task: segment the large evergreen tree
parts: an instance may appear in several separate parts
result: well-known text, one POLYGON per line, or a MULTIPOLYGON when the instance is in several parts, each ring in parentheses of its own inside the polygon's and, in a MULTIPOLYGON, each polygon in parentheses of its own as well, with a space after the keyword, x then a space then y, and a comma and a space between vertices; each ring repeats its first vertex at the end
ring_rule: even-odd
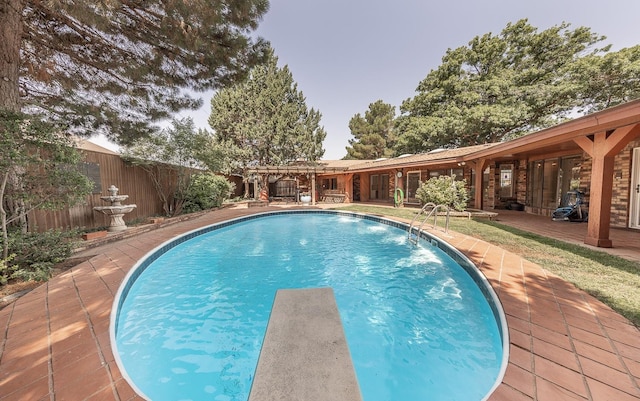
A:
POLYGON ((574 82, 580 83, 582 87, 579 94, 579 108, 584 112, 594 112, 626 102, 640 98, 640 44, 636 46, 601 55, 591 55, 581 58, 575 66, 573 77, 574 82))
POLYGON ((322 143, 326 136, 324 128, 320 126, 321 114, 312 108, 308 110, 303 92, 297 90, 297 86, 287 65, 280 69, 277 65, 278 58, 272 52, 268 62, 252 69, 249 78, 245 82, 217 92, 211 100, 211 114, 208 121, 214 132, 215 146, 224 147, 235 170, 240 170, 248 166, 261 165, 285 165, 297 160, 312 162, 319 160, 324 153, 322 143))
POLYGON ((395 111, 395 107, 389 104, 385 104, 382 99, 370 104, 363 118, 359 113, 352 117, 349 123, 350 131, 354 138, 349 140, 349 146, 346 147, 347 153, 346 159, 357 159, 361 160, 374 159, 385 157, 391 157, 394 155, 395 135, 394 127, 395 111))
POLYGON ((467 46, 447 51, 439 68, 431 71, 418 87, 416 96, 403 102, 398 122, 399 136, 396 151, 414 153, 441 147, 465 146, 513 138, 558 123, 579 105, 578 94, 585 89, 575 78, 575 66, 582 56, 596 55, 606 50, 593 47, 603 38, 592 33, 589 28, 583 27, 571 30, 566 23, 540 31, 525 20, 507 25, 499 35, 487 34, 473 38, 467 46))
POLYGON ((125 142, 149 132, 154 121, 170 117, 179 110, 200 107, 201 101, 191 96, 187 90, 201 91, 216 88, 244 77, 251 67, 264 59, 265 43, 261 40, 253 41, 249 36, 268 7, 268 0, 231 0, 227 1, 193 0, 132 1, 116 0, 2 0, 0 4, 0 101, 0 109, 38 113, 59 121, 81 133, 103 132, 116 141, 125 142))

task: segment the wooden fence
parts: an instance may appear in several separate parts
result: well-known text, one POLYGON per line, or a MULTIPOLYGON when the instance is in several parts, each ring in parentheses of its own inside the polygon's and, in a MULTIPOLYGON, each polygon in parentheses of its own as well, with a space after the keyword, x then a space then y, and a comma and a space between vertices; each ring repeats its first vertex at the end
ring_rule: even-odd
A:
MULTIPOLYGON (((45 231, 49 229, 64 229, 75 228, 88 229, 109 226, 110 217, 93 210, 93 206, 109 206, 108 202, 104 201, 99 197, 109 195, 107 190, 112 184, 119 188, 119 195, 126 195, 130 196, 122 204, 136 204, 137 206, 133 211, 125 215, 124 219, 126 223, 143 220, 152 216, 164 216, 163 204, 157 193, 149 173, 139 166, 135 166, 125 161, 116 153, 108 151, 96 151, 80 149, 85 154, 84 162, 81 167, 86 175, 94 182, 94 192, 87 197, 84 203, 65 210, 53 211, 34 211, 28 214, 29 231, 45 231)), ((176 186, 176 171, 169 166, 160 165, 160 176, 163 187, 169 189, 176 186)), ((236 182, 236 194, 242 193, 242 179, 238 177, 227 177, 232 181, 236 182)))

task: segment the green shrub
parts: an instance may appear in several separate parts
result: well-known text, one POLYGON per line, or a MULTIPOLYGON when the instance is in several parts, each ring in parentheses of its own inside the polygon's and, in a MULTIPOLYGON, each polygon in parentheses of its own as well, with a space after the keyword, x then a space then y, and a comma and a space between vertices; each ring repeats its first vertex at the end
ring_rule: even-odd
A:
POLYGON ((15 255, 9 254, 7 259, 0 259, 0 285, 5 285, 12 278, 14 271, 15 273, 16 267, 12 264, 10 264, 15 255))
POLYGON ((193 176, 185 195, 184 212, 189 213, 221 206, 224 200, 227 199, 235 188, 235 184, 227 180, 225 177, 211 173, 201 173, 193 176))
POLYGON ((451 176, 441 176, 432 178, 427 181, 422 183, 416 192, 416 197, 420 200, 423 205, 430 202, 439 205, 443 204, 458 211, 463 211, 467 207, 468 197, 465 180, 459 181, 455 181, 455 175, 451 176))
POLYGON ((8 241, 9 251, 12 257, 0 264, 2 279, 5 283, 10 279, 45 281, 50 277, 51 271, 55 264, 63 261, 71 256, 78 234, 77 230, 66 231, 50 230, 42 233, 35 232, 23 233, 19 231, 10 232, 8 241))

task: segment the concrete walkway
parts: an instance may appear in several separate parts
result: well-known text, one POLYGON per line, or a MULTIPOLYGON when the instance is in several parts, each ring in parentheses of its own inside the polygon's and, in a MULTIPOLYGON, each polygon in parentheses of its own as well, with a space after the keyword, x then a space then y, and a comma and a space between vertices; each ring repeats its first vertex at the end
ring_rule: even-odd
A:
MULTIPOLYGON (((138 259, 159 244, 184 232, 213 223, 257 212, 281 209, 272 206, 263 208, 229 208, 205 214, 197 218, 160 228, 84 251, 91 258, 34 290, 0 311, 0 400, 129 400, 140 399, 125 381, 115 363, 109 340, 109 317, 114 296, 125 275, 138 259)), ((515 401, 524 400, 562 400, 623 401, 640 399, 640 331, 624 318, 594 298, 524 259, 478 239, 454 233, 445 239, 471 258, 487 277, 498 294, 506 312, 510 335, 510 360, 504 380, 490 399, 515 401)), ((557 222, 564 235, 570 223, 557 222)), ((640 252, 631 247, 629 255, 640 258, 640 252)), ((506 224, 506 212, 502 217, 506 224)))

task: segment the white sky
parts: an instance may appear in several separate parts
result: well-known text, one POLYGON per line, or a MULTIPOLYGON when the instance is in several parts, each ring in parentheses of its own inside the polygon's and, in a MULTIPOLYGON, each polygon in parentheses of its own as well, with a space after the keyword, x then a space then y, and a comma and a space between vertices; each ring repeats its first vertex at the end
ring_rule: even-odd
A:
MULTIPOLYGON (((279 66, 288 65, 300 90, 305 95, 307 106, 323 113, 321 123, 327 132, 324 160, 339 159, 346 155, 345 147, 351 137, 347 122, 357 113, 364 114, 370 104, 380 99, 395 106, 397 115, 402 101, 414 96, 417 85, 433 69, 438 67, 446 50, 466 45, 473 37, 490 32, 497 35, 508 23, 524 18, 540 30, 565 22, 570 23, 572 28, 587 25, 594 33, 608 37, 602 44, 612 44, 615 50, 640 44, 640 0, 469 0, 447 1, 401 0, 271 0, 270 10, 264 17, 257 31, 258 35, 270 41, 279 59, 279 66)), ((211 93, 203 95, 204 105, 201 110, 182 114, 192 117, 198 127, 208 128, 211 93)))

